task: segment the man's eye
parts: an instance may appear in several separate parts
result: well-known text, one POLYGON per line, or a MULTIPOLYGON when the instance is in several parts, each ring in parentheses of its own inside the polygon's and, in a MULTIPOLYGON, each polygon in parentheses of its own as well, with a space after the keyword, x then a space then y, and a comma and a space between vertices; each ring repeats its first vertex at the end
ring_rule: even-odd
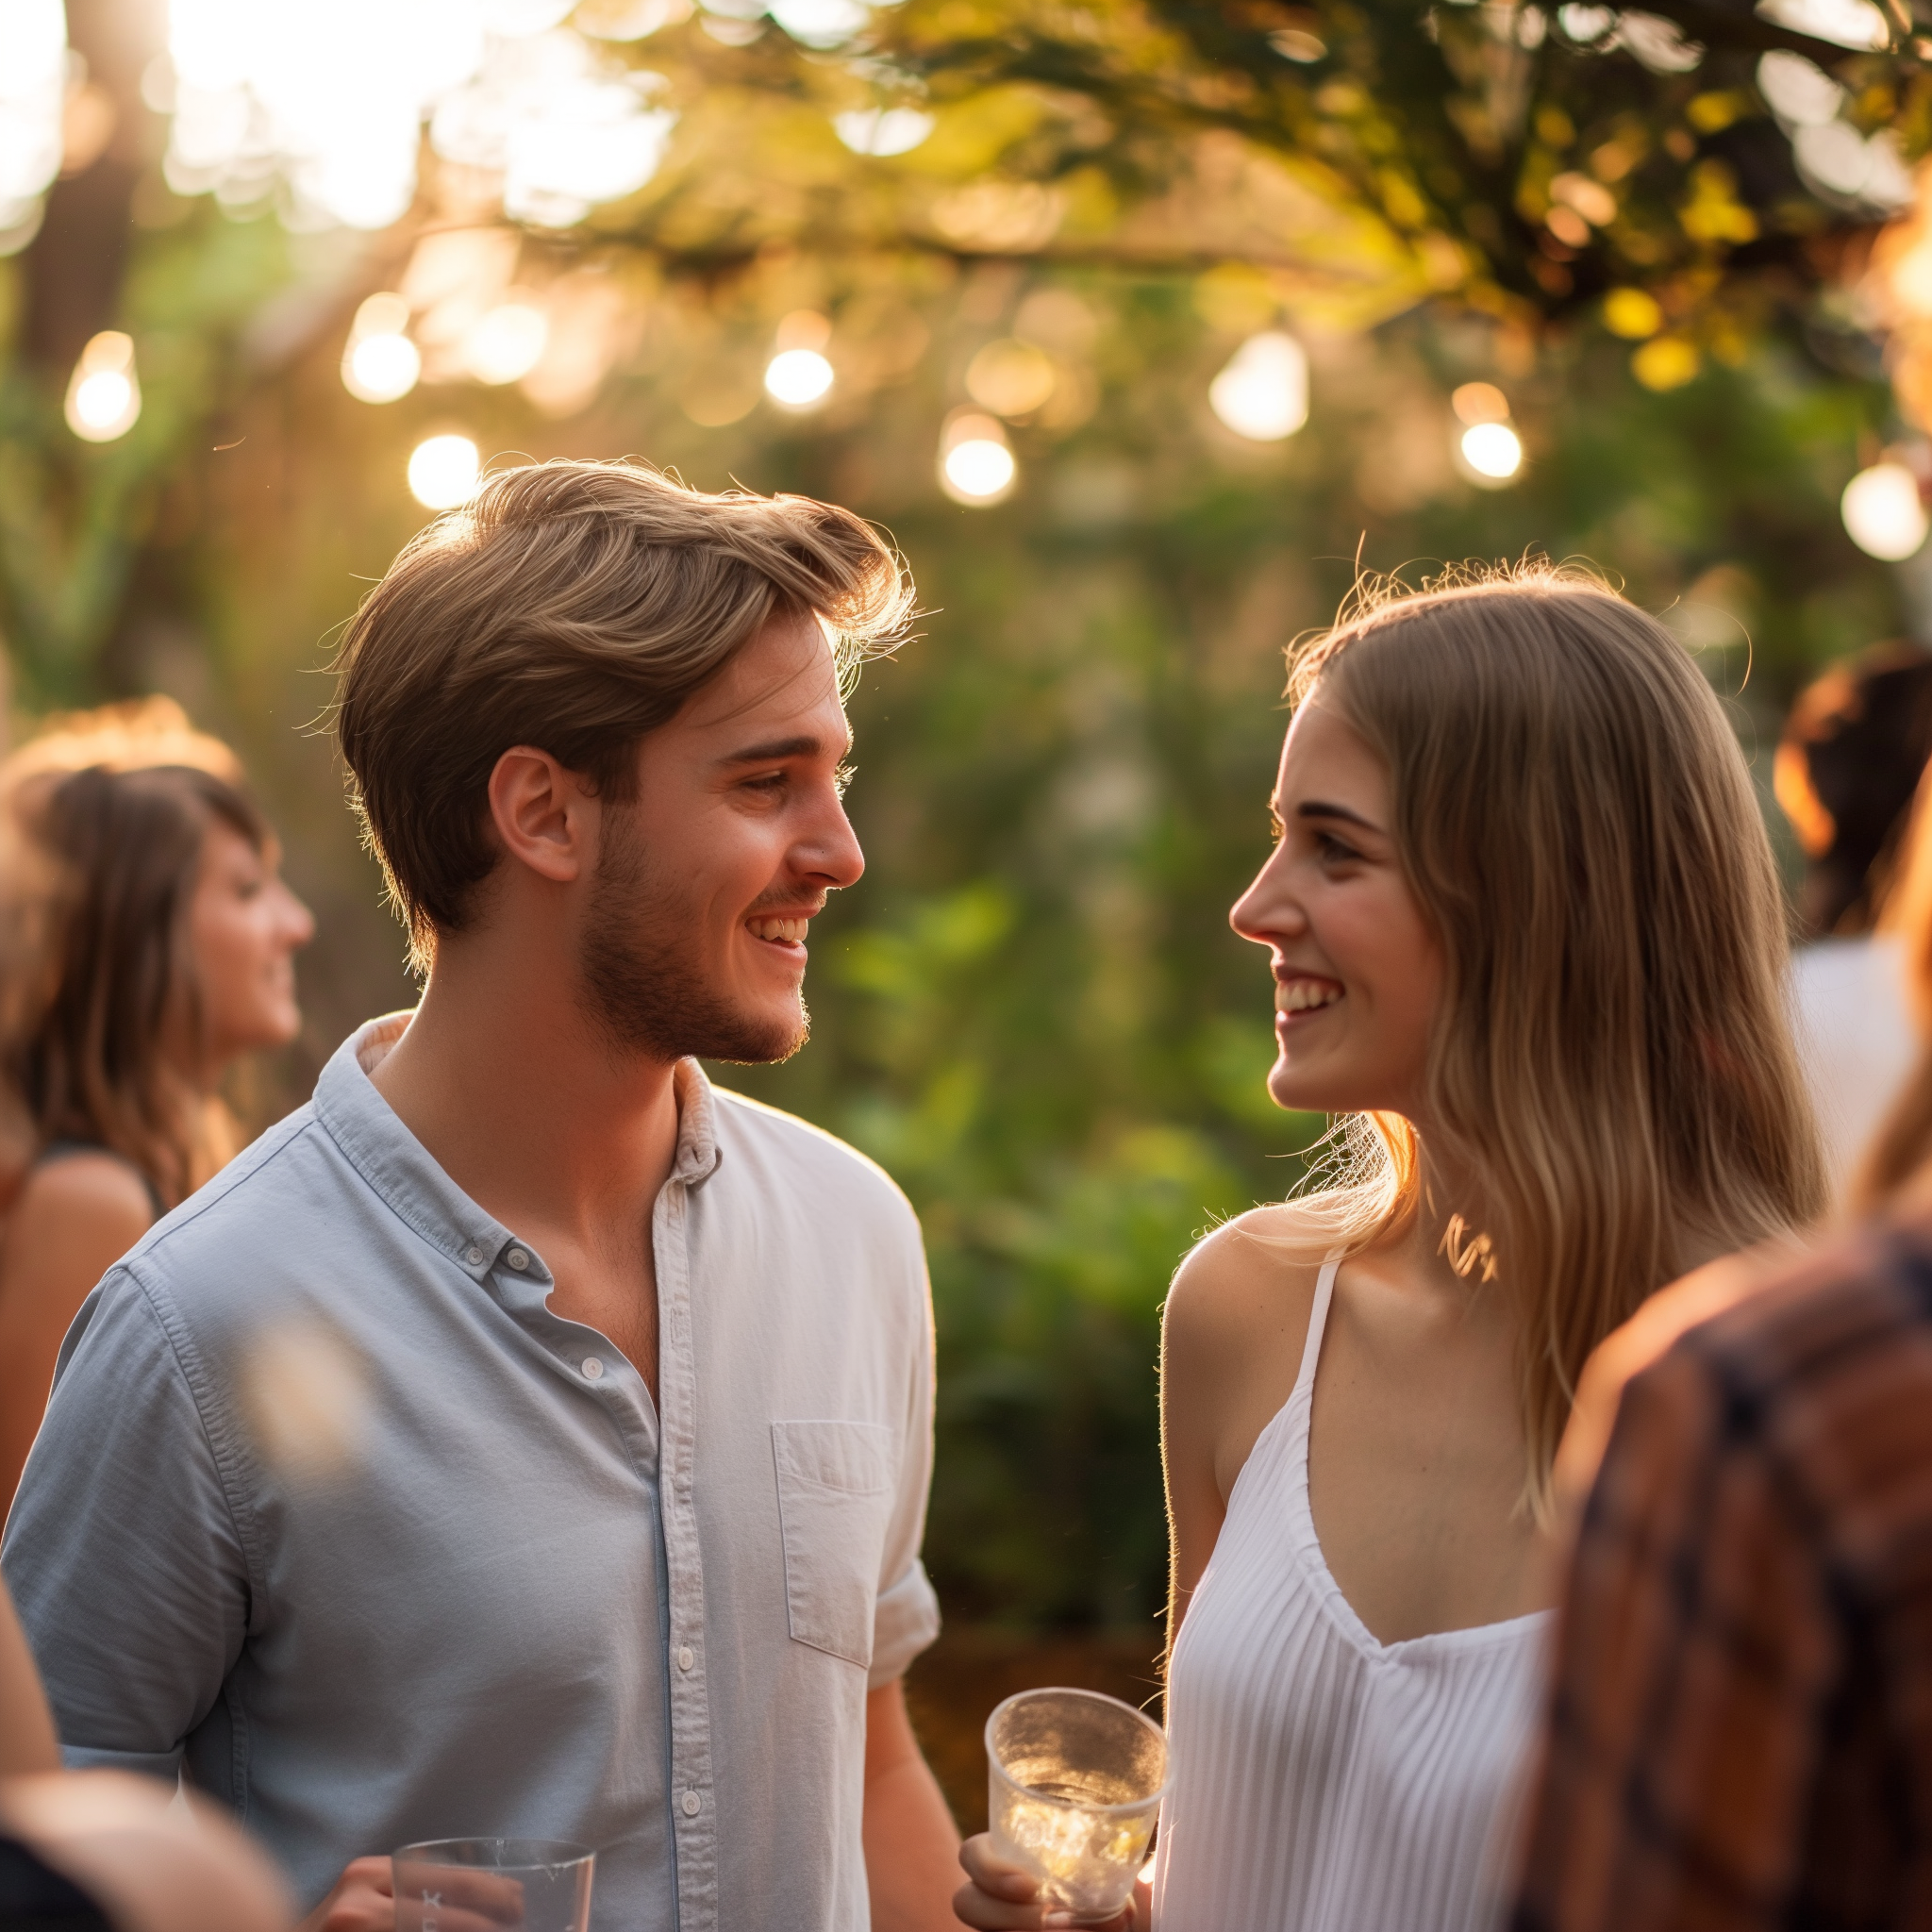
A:
POLYGON ((748 789, 763 791, 774 791, 783 787, 790 775, 783 771, 758 775, 743 781, 748 789))
POLYGON ((1269 824, 1271 842, 1278 846, 1285 835, 1286 826, 1278 815, 1271 811, 1269 818, 1269 824))

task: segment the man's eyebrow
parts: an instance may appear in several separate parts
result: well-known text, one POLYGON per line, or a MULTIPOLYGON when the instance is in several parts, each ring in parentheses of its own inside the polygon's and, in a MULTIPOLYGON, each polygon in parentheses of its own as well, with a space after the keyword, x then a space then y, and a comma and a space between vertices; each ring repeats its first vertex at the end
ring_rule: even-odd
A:
MULTIPOLYGON (((821 757, 826 749, 825 741, 813 734, 758 743, 724 754, 717 762, 724 764, 740 764, 773 761, 797 757, 821 757)), ((849 736, 837 754, 841 758, 850 755, 854 741, 849 736)))
POLYGON ((1380 833, 1382 829, 1371 820, 1345 807, 1325 801, 1313 800, 1301 802, 1295 808, 1296 818, 1304 820, 1334 818, 1344 821, 1373 832, 1380 833))

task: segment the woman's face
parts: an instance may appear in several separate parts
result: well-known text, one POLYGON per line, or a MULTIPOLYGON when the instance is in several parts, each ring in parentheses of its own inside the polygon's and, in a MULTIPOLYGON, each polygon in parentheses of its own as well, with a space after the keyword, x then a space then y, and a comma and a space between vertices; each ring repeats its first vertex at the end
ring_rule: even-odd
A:
POLYGON ((292 960, 294 953, 313 938, 314 923, 309 911, 278 877, 275 851, 259 852, 231 825, 214 817, 205 833, 199 874, 189 908, 189 945, 202 1011, 205 1072, 210 1079, 240 1054, 287 1043, 300 1029, 292 960))
POLYGON ((1269 1093, 1284 1108, 1336 1112, 1385 1109, 1416 1118, 1441 987, 1441 952, 1400 867, 1393 840, 1391 786, 1382 762, 1343 717, 1321 704, 1319 691, 1298 712, 1287 736, 1272 806, 1279 836, 1274 852, 1229 916, 1237 933, 1270 948, 1275 987, 1277 1058, 1269 1077, 1269 1093))

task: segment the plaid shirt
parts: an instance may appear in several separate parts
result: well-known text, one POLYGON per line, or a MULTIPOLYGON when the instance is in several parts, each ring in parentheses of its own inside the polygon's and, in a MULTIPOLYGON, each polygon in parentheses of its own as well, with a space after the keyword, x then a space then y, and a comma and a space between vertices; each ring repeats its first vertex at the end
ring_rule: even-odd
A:
POLYGON ((1562 1616, 1540 1784, 1532 1794, 1512 1932, 1752 1932, 1761 1928, 1932 1927, 1932 1220, 1853 1235, 1688 1335, 1629 1383, 1582 1526, 1562 1616))

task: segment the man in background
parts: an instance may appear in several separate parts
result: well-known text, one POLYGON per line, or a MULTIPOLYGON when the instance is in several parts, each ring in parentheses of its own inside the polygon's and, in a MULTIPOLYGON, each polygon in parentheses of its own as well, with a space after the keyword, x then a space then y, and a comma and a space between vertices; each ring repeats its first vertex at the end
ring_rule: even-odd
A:
POLYGON ((698 494, 639 466, 561 463, 506 471, 412 542, 361 608, 343 646, 337 726, 358 808, 427 981, 420 1006, 353 1035, 304 1107, 166 1220, 106 1277, 73 1331, 6 1536, 5 1559, 71 1761, 188 1775, 235 1807, 289 1869, 316 1932, 375 1932, 393 1924, 387 1853, 408 1841, 468 1835, 572 1839, 599 1852, 592 1918, 600 1932, 841 1932, 947 1924, 958 1837, 908 1725, 899 1678, 938 1627, 919 1554, 930 1462, 932 1332, 918 1225, 886 1175, 824 1133, 712 1088, 696 1060, 778 1061, 806 1039, 801 990, 809 922, 863 867, 841 801, 850 740, 841 692, 860 654, 896 639, 910 599, 896 560, 857 516, 807 499, 698 494))

